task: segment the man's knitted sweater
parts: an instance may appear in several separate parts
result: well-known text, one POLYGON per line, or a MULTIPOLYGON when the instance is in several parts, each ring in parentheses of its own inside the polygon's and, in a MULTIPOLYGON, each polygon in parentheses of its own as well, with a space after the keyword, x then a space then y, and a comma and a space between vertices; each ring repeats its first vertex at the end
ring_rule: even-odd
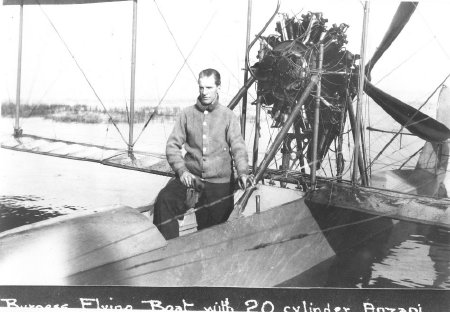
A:
POLYGON ((240 126, 234 113, 228 108, 220 104, 217 99, 212 103, 205 106, 198 99, 196 104, 186 108, 181 113, 176 122, 172 132, 168 139, 166 147, 166 156, 170 165, 177 175, 181 176, 184 171, 188 171, 195 175, 200 177, 211 183, 224 183, 229 182, 233 172, 233 158, 239 176, 248 173, 248 157, 245 143, 240 132, 240 126), (183 158, 182 151, 183 144, 186 152, 183 158))

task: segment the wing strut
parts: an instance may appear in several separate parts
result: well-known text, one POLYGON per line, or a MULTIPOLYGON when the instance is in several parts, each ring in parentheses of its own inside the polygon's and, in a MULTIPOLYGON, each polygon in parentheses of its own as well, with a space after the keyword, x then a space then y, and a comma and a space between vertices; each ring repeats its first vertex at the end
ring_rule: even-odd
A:
POLYGON ((22 51, 23 29, 23 1, 21 1, 20 6, 20 14, 19 31, 19 35, 18 58, 17 75, 16 96, 16 109, 15 120, 14 133, 14 137, 20 137, 23 131, 20 126, 19 116, 20 114, 20 106, 21 84, 21 75, 22 55, 22 51))

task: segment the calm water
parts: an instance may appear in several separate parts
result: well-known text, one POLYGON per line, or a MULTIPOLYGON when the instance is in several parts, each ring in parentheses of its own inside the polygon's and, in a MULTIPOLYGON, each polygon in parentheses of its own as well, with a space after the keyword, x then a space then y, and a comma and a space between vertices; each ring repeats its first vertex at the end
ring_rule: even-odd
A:
MULTIPOLYGON (((95 211, 98 207, 114 205, 143 206, 153 201, 158 191, 166 182, 166 178, 139 172, 109 167, 94 163, 70 160, 0 149, 0 231, 77 211, 95 211)), ((332 259, 303 278, 301 286, 361 287, 450 288, 450 232, 431 227, 399 222, 390 231, 357 248, 332 259)), ((24 120, 24 131, 45 136, 112 146, 121 146, 121 140, 112 128, 105 125, 65 124, 34 118, 24 120)), ((156 122, 148 131, 154 135, 143 135, 136 149, 160 151, 172 126, 156 122)), ((4 136, 12 132, 12 120, 3 118, 0 131, 4 136)))

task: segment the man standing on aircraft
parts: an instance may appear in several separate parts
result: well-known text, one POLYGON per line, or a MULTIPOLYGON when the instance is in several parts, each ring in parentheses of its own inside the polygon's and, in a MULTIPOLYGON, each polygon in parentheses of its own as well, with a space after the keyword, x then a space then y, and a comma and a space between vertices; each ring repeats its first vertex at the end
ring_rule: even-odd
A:
POLYGON ((233 210, 234 202, 233 192, 234 188, 233 159, 237 171, 239 187, 245 188, 249 179, 248 155, 237 118, 231 110, 219 103, 219 95, 221 80, 219 72, 214 69, 206 69, 200 72, 198 81, 199 93, 196 104, 184 109, 178 117, 172 132, 168 139, 166 147, 166 156, 169 163, 176 175, 159 193, 154 206, 154 223, 166 239, 174 238, 179 236, 179 225, 176 217, 186 212, 196 202, 196 211, 197 229, 200 230, 226 221, 233 210), (183 145, 186 152, 183 158, 182 151, 183 145))

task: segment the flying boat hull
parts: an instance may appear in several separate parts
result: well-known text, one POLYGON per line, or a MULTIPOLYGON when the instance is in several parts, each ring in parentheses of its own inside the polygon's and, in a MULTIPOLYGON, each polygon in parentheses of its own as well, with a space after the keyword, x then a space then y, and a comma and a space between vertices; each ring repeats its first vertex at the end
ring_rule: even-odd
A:
POLYGON ((247 208, 242 215, 227 222, 201 231, 195 231, 172 240, 166 241, 146 215, 128 207, 120 207, 94 213, 59 217, 6 232, 0 236, 2 250, 7 251, 0 261, 1 284, 36 285, 104 285, 164 286, 239 286, 243 287, 294 286, 301 282, 301 276, 318 265, 327 263, 338 253, 358 245, 380 232, 389 230, 392 225, 392 220, 374 220, 369 216, 353 211, 341 212, 305 202, 303 191, 264 185, 251 196, 247 208), (256 194, 261 196, 261 213, 256 213, 254 206, 256 194), (351 225, 355 220, 359 221, 363 226, 351 225), (354 239, 349 240, 349 232, 354 239))

